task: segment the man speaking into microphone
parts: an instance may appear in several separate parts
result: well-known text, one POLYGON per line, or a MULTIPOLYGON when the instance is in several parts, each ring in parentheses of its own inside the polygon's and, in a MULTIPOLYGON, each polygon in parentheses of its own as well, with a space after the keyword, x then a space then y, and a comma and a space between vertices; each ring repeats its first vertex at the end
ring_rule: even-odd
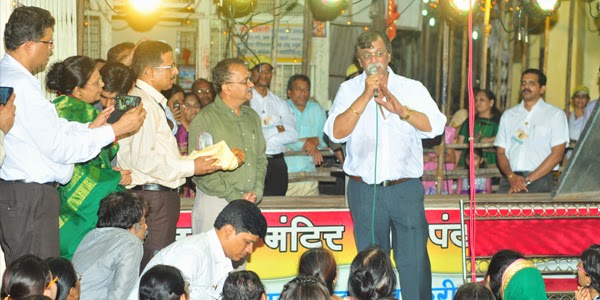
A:
POLYGON ((359 252, 374 243, 388 253, 394 248, 394 258, 400 278, 402 299, 431 299, 431 269, 427 251, 428 227, 424 207, 424 188, 419 178, 423 175, 423 153, 421 139, 434 137, 443 133, 446 117, 441 112, 425 87, 420 82, 397 75, 388 66, 392 56, 392 47, 387 35, 369 30, 358 37, 355 48, 355 54, 361 66, 366 72, 341 84, 323 131, 336 143, 347 143, 347 156, 343 168, 350 178, 347 189, 348 202, 354 225, 354 235, 359 252), (390 242, 390 229, 395 228, 390 242))

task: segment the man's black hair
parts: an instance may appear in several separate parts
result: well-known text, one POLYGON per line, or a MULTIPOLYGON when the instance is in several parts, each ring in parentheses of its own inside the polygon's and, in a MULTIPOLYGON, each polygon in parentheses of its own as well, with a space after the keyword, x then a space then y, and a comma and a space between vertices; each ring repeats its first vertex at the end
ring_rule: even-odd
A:
POLYGON ((117 192, 110 194, 101 201, 99 206, 97 228, 112 227, 126 229, 130 229, 135 224, 141 222, 143 215, 147 213, 148 209, 146 203, 137 194, 129 192, 117 192))
POLYGON ((214 223, 214 228, 219 229, 228 224, 232 225, 235 229, 237 234, 244 232, 248 232, 261 238, 265 238, 267 227, 266 220, 257 206, 253 203, 246 200, 234 200, 225 207, 217 217, 214 223))

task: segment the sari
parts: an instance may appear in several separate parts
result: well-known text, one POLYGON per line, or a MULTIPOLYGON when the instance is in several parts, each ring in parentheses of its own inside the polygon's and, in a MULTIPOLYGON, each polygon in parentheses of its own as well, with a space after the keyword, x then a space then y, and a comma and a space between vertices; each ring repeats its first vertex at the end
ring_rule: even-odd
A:
MULTIPOLYGON (((61 199, 61 204, 59 216, 60 252, 61 257, 71 260, 73 255, 79 244, 88 232, 95 228, 98 220, 97 215, 100 201, 110 193, 125 190, 123 186, 119 185, 121 178, 120 172, 113 170, 111 164, 111 160, 117 153, 119 146, 115 143, 105 146, 97 156, 88 162, 75 164, 73 175, 69 183, 58 187, 58 192, 61 199)), ((92 122, 99 113, 92 105, 73 97, 62 95, 53 101, 59 116, 69 121, 84 123, 92 122)))
MULTIPOLYGON (((474 121, 474 133, 475 143, 480 143, 482 138, 494 137, 498 134, 500 118, 494 115, 491 119, 477 117, 474 121)), ((483 151, 483 156, 488 166, 495 166, 497 162, 496 153, 495 148, 484 148, 483 151)), ((459 135, 465 137, 465 143, 468 143, 468 139, 469 135, 468 130, 468 122, 464 122, 461 127, 459 131, 459 135)), ((457 166, 466 167, 465 161, 467 156, 468 151, 463 150, 459 161, 457 166)))
POLYGON ((503 300, 547 300, 548 298, 545 289, 545 285, 541 273, 532 262, 522 259, 518 259, 511 264, 504 272, 502 278, 501 290, 500 291, 503 300))

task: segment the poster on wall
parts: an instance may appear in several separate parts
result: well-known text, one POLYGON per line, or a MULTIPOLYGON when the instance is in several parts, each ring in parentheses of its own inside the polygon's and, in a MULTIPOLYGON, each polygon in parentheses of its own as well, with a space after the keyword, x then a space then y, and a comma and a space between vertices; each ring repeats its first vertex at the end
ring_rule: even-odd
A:
POLYGON ((186 92, 191 90, 191 87, 195 79, 196 72, 195 65, 183 65, 177 67, 179 72, 177 83, 183 88, 186 92))
MULTIPOLYGON (((302 57, 303 27, 297 24, 292 24, 280 23, 277 48, 277 63, 301 63, 302 57)), ((239 29, 243 36, 247 37, 245 43, 240 42, 238 44, 247 46, 240 46, 240 54, 244 57, 250 57, 254 55, 263 55, 271 58, 273 41, 272 34, 274 27, 270 24, 259 25, 253 22, 248 29, 240 26, 239 29)))

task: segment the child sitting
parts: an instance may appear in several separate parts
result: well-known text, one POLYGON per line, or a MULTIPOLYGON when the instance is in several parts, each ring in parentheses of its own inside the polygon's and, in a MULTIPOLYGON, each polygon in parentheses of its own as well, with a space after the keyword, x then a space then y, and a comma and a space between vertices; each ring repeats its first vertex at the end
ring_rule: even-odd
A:
MULTIPOLYGON (((475 187, 476 193, 491 193, 492 187, 491 178, 479 177, 475 177, 475 187)), ((469 178, 461 178, 457 180, 457 185, 456 194, 470 194, 469 178)), ((477 148, 478 149, 474 149, 473 156, 474 165, 474 169, 477 170, 481 167, 484 168, 485 166, 485 159, 482 154, 482 150, 477 148)), ((469 155, 466 159, 467 168, 469 167, 470 163, 469 155)))

